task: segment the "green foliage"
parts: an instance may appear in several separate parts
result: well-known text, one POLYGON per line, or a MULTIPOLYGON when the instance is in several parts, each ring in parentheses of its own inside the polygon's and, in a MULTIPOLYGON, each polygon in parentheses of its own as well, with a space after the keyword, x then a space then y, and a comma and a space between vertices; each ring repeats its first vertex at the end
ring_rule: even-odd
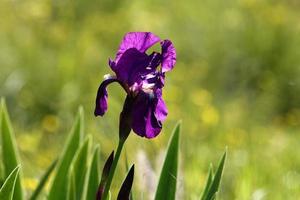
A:
POLYGON ((227 153, 227 151, 225 151, 219 163, 217 170, 215 174, 213 173, 212 164, 210 167, 206 185, 202 196, 201 199, 202 200, 214 200, 216 197, 217 192, 218 192, 224 167, 227 153))
POLYGON ((122 184, 122 185, 118 194, 117 200, 130 200, 131 198, 131 190, 134 178, 134 164, 130 169, 125 179, 122 184))
MULTIPOLYGON (((38 185, 31 195, 30 200, 36 200, 49 180, 50 175, 55 168, 58 162, 58 166, 49 193, 46 190, 44 194, 48 194, 48 199, 55 198, 64 198, 70 200, 80 200, 93 199, 96 197, 98 186, 106 182, 107 176, 113 160, 113 151, 104 167, 102 179, 100 182, 99 163, 99 145, 95 146, 93 152, 89 152, 92 146, 91 136, 87 136, 85 140, 82 140, 83 136, 83 110, 79 109, 76 119, 67 141, 61 157, 53 162, 42 177, 38 185)), ((172 136, 169 142, 165 159, 157 188, 155 200, 174 200, 176 195, 177 176, 178 166, 179 146, 181 123, 178 123, 174 129, 172 136)), ((4 157, 3 163, 5 168, 18 162, 16 144, 16 142, 11 130, 9 119, 5 107, 4 102, 2 102, 1 113, 1 126, 2 152, 10 153, 11 158, 4 157)), ((211 166, 207 181, 206 187, 203 194, 202 200, 210 200, 214 199, 219 187, 226 156, 226 151, 220 162, 215 174, 214 174, 211 166)), ((19 165, 13 169, 0 189, 0 199, 7 200, 15 199, 17 183, 22 181, 19 175, 19 165)), ((131 191, 134 175, 134 166, 132 166, 128 173, 126 178, 123 183, 117 198, 121 200, 126 199, 132 199, 131 195, 131 191)), ((109 191, 107 199, 111 199, 111 195, 109 191)), ((126 164, 128 166, 127 155, 125 156, 126 164)))
POLYGON ((206 197, 210 188, 211 184, 213 180, 213 175, 214 177, 213 172, 213 168, 212 163, 209 168, 208 176, 207 179, 206 184, 204 190, 202 194, 201 200, 204 200, 206 197))
POLYGON ((92 138, 88 137, 77 151, 71 164, 71 169, 69 170, 70 176, 74 176, 75 196, 77 200, 83 199, 84 200, 86 199, 86 193, 83 193, 85 185, 86 184, 88 183, 88 179, 86 179, 86 176, 88 168, 88 159, 91 140, 91 139, 92 138), (86 183, 84 182, 87 181, 86 183))
MULTIPOLYGON (((107 182, 111 168, 113 164, 114 158, 114 152, 113 150, 107 159, 103 167, 101 177, 100 183, 97 190, 97 199, 104 199, 104 191, 106 186, 107 188, 107 182)), ((109 190, 108 193, 110 192, 109 190)))
POLYGON ((100 154, 100 149, 99 145, 97 145, 94 150, 92 158, 90 165, 90 167, 88 167, 88 171, 87 175, 88 179, 88 184, 85 184, 85 190, 87 190, 86 195, 86 199, 95 199, 97 192, 98 187, 100 182, 100 168, 99 164, 100 154))
MULTIPOLYGON (((10 120, 7 112, 6 107, 4 100, 5 99, 1 99, 0 116, 0 133, 1 147, 1 152, 3 156, 3 161, 2 159, 4 169, 4 173, 6 177, 18 166, 20 162, 17 148, 12 129, 10 120)), ((21 176, 19 172, 19 167, 18 169, 18 173, 16 173, 17 178, 16 180, 14 192, 13 196, 14 200, 22 200, 23 198, 23 194, 21 176)))
POLYGON ((175 128, 172 135, 171 139, 170 139, 166 155, 159 180, 158 186, 156 191, 155 200, 174 200, 175 198, 176 193, 177 177, 178 166, 179 146, 179 139, 180 135, 181 123, 178 123, 175 128))
POLYGON ((19 171, 19 166, 17 166, 9 175, 0 189, 0 199, 3 200, 13 200, 14 196, 14 193, 16 181, 18 177, 19 171))
MULTIPOLYGON (((70 135, 67 141, 67 145, 66 145, 59 162, 57 171, 50 190, 49 195, 49 200, 65 199, 67 198, 68 182, 67 176, 73 159, 75 154, 79 147, 82 139, 83 137, 83 111, 81 108, 78 113, 70 135)), ((68 175, 71 177, 70 180, 75 181, 74 179, 75 177, 72 178, 73 175, 68 175)), ((70 188, 73 189, 73 186, 70 188)))
POLYGON ((48 168, 43 176, 42 176, 38 185, 32 194, 30 198, 30 200, 36 200, 40 194, 48 180, 51 174, 55 168, 57 163, 57 160, 54 160, 48 168))
MULTIPOLYGON (((213 149, 226 145, 230 146, 232 155, 229 159, 232 173, 226 173, 226 190, 221 192, 225 199, 248 199, 258 192, 267 193, 267 198, 272 200, 297 199, 300 195, 300 158, 299 154, 300 128, 300 54, 300 4, 298 0, 187 0, 183 1, 135 0, 130 1, 112 0, 96 0, 74 1, 46 0, 38 1, 34 0, 14 1, 5 0, 0 3, 1 32, 0 37, 0 94, 5 96, 15 124, 14 129, 18 136, 19 148, 22 157, 22 172, 30 179, 38 176, 31 173, 43 171, 49 162, 40 154, 55 155, 62 146, 62 139, 67 133, 69 125, 73 120, 73 112, 80 103, 87 109, 86 119, 88 130, 102 146, 102 155, 109 155, 114 133, 118 131, 116 126, 123 95, 115 84, 109 87, 109 117, 96 120, 92 114, 95 94, 103 75, 112 72, 107 63, 108 57, 114 57, 120 41, 124 33, 130 30, 151 30, 163 39, 167 38, 173 41, 178 54, 177 64, 173 71, 167 74, 164 96, 169 112, 162 134, 151 143, 141 142, 137 139, 132 139, 127 146, 129 158, 138 149, 145 149, 151 159, 151 164, 168 139, 166 132, 172 128, 172 124, 180 117, 185 123, 182 131, 185 136, 181 138, 182 160, 184 173, 184 199, 189 199, 188 193, 196 197, 200 180, 204 185, 207 165, 215 157, 213 149), (35 164, 26 170, 23 166, 33 162, 35 164)), ((27 190, 33 190, 29 185, 25 185, 27 190)), ((100 160, 105 163, 104 156, 100 160)), ((2 179, 8 175, 3 173, 2 179)))
MULTIPOLYGON (((127 154, 126 150, 125 150, 124 154, 125 160, 124 158, 125 164, 124 163, 125 166, 126 171, 129 171, 129 166, 127 154)), ((135 200, 134 199, 133 191, 131 190, 129 199, 131 200, 135 200)))
POLYGON ((76 193, 75 177, 74 172, 73 170, 70 170, 67 177, 68 190, 67 193, 67 200, 75 200, 77 199, 76 195, 77 191, 76 193))

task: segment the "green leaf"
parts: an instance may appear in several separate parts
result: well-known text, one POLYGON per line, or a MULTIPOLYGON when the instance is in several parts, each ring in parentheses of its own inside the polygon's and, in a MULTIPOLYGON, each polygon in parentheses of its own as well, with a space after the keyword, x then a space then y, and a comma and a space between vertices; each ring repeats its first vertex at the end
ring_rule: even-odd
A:
POLYGON ((99 163, 100 153, 100 149, 99 145, 97 145, 94 151, 92 159, 91 166, 89 167, 89 171, 87 177, 89 177, 87 181, 88 181, 88 184, 85 184, 85 190, 87 190, 86 195, 86 199, 95 199, 97 193, 98 187, 100 180, 100 168, 99 163))
POLYGON ((57 164, 57 160, 54 160, 48 168, 45 173, 42 177, 37 187, 32 194, 30 198, 30 200, 36 200, 43 189, 49 178, 51 174, 55 168, 56 164, 57 164))
POLYGON ((76 200, 76 193, 75 178, 74 171, 72 170, 70 170, 68 178, 68 187, 67 196, 67 200, 76 200))
MULTIPOLYGON (((4 171, 3 166, 1 160, 0 162, 0 187, 4 182, 4 171)), ((1 154, 1 142, 0 144, 0 156, 1 154)))
POLYGON ((19 171, 19 166, 17 166, 9 175, 2 186, 0 190, 0 199, 3 200, 11 200, 15 199, 14 196, 14 191, 17 178, 19 171))
MULTIPOLYGON (((12 171, 19 165, 20 161, 17 148, 16 142, 11 125, 11 123, 7 111, 4 99, 1 99, 0 126, 0 138, 2 146, 3 164, 4 176, 7 177, 10 173, 12 171)), ((23 198, 23 188, 21 178, 21 172, 19 172, 17 176, 17 179, 15 185, 14 195, 14 200, 22 200, 23 198)))
POLYGON ((216 172, 213 178, 213 180, 207 193, 207 196, 203 199, 207 200, 211 200, 215 199, 216 195, 217 191, 218 192, 220 184, 223 171, 226 158, 227 152, 226 150, 222 157, 220 161, 216 172))
POLYGON ((81 146, 76 153, 76 154, 73 161, 72 160, 71 169, 69 172, 72 172, 72 175, 74 175, 75 190, 75 199, 87 199, 84 197, 82 197, 84 188, 85 178, 87 173, 88 157, 90 145, 91 138, 89 137, 87 137, 84 142, 81 146))
MULTIPOLYGON (((126 149, 124 153, 125 161, 125 167, 126 171, 129 171, 129 166, 127 154, 126 149)), ((131 190, 129 198, 130 200, 134 200, 134 196, 133 198, 134 194, 133 196, 133 191, 131 190)))
POLYGON ((173 135, 169 142, 169 143, 165 160, 162 169, 157 189, 156 191, 155 200, 173 200, 175 199, 176 191, 177 179, 178 163, 179 145, 180 131, 181 127, 181 123, 179 121, 176 126, 173 132, 173 135))
POLYGON ((108 193, 108 200, 111 200, 112 196, 110 190, 108 193))
POLYGON ((127 175, 125 179, 122 184, 122 185, 118 194, 117 200, 129 200, 130 198, 131 190, 133 182, 134 176, 134 166, 133 164, 127 175))
POLYGON ((210 187, 213 180, 214 173, 213 172, 213 168, 212 164, 210 164, 209 171, 205 187, 202 195, 201 200, 204 200, 207 195, 208 192, 210 187))
POLYGON ((103 193, 105 188, 105 184, 106 185, 110 170, 113 163, 114 157, 114 151, 112 151, 105 163, 103 169, 102 168, 102 173, 100 183, 98 187, 97 194, 97 195, 96 199, 99 200, 103 199, 102 196, 103 198, 103 193))
POLYGON ((67 199, 68 181, 67 177, 70 166, 74 156, 76 152, 80 145, 83 135, 83 109, 79 107, 79 111, 77 115, 76 120, 74 124, 71 132, 69 136, 61 157, 59 161, 57 171, 51 186, 48 199, 49 200, 67 199))

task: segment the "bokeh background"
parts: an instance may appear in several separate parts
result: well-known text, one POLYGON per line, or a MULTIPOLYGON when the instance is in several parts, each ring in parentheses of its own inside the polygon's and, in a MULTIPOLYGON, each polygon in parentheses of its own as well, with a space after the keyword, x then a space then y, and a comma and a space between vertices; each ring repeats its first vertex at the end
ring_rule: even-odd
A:
MULTIPOLYGON (((96 92, 104 74, 111 73, 107 63, 109 57, 113 58, 123 35, 130 31, 151 31, 163 38, 172 39, 177 50, 177 64, 174 70, 168 73, 164 95, 169 111, 169 115, 162 132, 156 139, 148 140, 138 137, 134 133, 129 137, 126 147, 129 162, 137 164, 137 177, 134 184, 136 199, 146 199, 155 189, 155 180, 159 174, 162 157, 173 127, 178 120, 182 118, 183 126, 181 141, 181 171, 178 179, 179 199, 197 199, 203 187, 210 161, 216 165, 224 149, 228 145, 228 158, 219 199, 257 200, 262 199, 296 199, 300 197, 300 37, 300 2, 296 0, 189 0, 182 1, 160 0, 71 0, 1 0, 0 5, 0 96, 5 97, 14 126, 26 178, 25 184, 29 192, 35 187, 38 178, 53 159, 57 157, 60 153, 79 105, 83 105, 85 110, 86 132, 94 136, 94 142, 101 145, 101 159, 104 160, 117 143, 117 131, 118 117, 125 95, 117 84, 109 87, 109 110, 104 118, 94 118, 93 113, 96 92)), ((125 172, 124 167, 117 171, 124 178, 125 172)), ((114 185, 120 184, 123 178, 119 178, 114 185)))

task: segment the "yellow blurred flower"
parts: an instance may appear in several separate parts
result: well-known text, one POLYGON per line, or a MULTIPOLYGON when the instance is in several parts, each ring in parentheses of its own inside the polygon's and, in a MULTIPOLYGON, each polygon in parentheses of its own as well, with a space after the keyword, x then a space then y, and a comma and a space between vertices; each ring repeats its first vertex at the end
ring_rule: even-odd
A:
POLYGON ((24 178, 24 185, 26 189, 30 190, 34 190, 36 187, 38 183, 37 179, 31 178, 24 178))
POLYGON ((43 129, 47 131, 48 132, 52 133, 56 131, 58 129, 59 125, 60 125, 59 120, 56 116, 52 115, 47 115, 43 118, 42 123, 42 125, 43 129))
POLYGON ((212 97, 211 93, 204 89, 199 89, 201 90, 198 90, 192 93, 193 94, 191 98, 192 98, 192 102, 196 105, 201 106, 205 106, 211 103, 212 97))
POLYGON ((203 110, 201 114, 201 118, 204 124, 209 126, 216 125, 219 121, 219 113, 217 109, 210 105, 203 107, 203 110))

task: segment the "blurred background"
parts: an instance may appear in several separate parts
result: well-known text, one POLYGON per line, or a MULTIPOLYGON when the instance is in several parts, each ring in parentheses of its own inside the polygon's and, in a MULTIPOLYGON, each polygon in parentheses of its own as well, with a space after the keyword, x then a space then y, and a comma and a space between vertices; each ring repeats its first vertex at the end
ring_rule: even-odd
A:
MULTIPOLYGON (((300 197, 300 8, 299 0, 187 0, 183 1, 159 0, 130 1, 126 0, 1 0, 0 8, 0 95, 6 99, 16 134, 26 179, 25 184, 29 191, 35 187, 38 178, 55 157, 60 154, 79 105, 85 108, 86 133, 94 135, 94 143, 100 143, 103 161, 116 146, 118 117, 125 95, 117 84, 109 86, 109 112, 102 118, 94 118, 93 113, 96 92, 104 74, 113 73, 107 65, 109 56, 113 59, 124 33, 131 31, 151 31, 163 39, 167 38, 172 40, 177 50, 177 64, 174 70, 167 74, 164 96, 169 110, 169 114, 161 134, 153 140, 144 139, 131 134, 127 142, 126 149, 130 163, 137 163, 137 173, 134 186, 136 199, 146 199, 153 194, 163 155, 173 128, 177 121, 183 119, 183 128, 181 139, 181 169, 178 179, 179 199, 198 199, 204 184, 210 161, 216 165, 224 149, 228 145, 228 158, 219 199, 257 200, 262 199, 296 199, 300 197)), ((124 167, 117 171, 124 178, 125 172, 124 167)), ((119 186, 123 178, 116 181, 114 185, 119 186)))

